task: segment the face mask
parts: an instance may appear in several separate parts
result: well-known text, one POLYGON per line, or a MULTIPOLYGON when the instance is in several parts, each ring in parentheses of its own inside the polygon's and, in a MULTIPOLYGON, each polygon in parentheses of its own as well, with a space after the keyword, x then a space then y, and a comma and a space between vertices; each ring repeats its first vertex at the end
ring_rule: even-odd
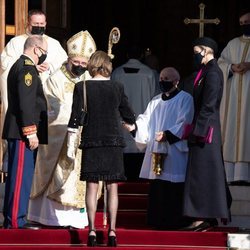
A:
POLYGON ((164 93, 168 92, 172 87, 173 89, 173 81, 160 81, 159 84, 160 90, 164 93))
POLYGON ((200 68, 202 64, 202 59, 205 57, 201 55, 201 52, 199 53, 194 54, 194 59, 193 57, 194 63, 195 70, 196 69, 200 69, 200 68))
POLYGON ((33 26, 32 27, 31 34, 36 35, 43 35, 45 32, 45 27, 33 26))
POLYGON ((42 64, 46 59, 47 58, 47 54, 43 54, 42 52, 42 55, 37 58, 39 58, 38 63, 38 65, 42 64))
POLYGON ((243 24, 245 25, 241 25, 241 28, 243 35, 248 36, 250 36, 250 24, 243 24))
POLYGON ((82 76, 80 75, 84 74, 87 69, 86 67, 83 67, 79 65, 75 66, 77 65, 72 64, 71 72, 75 75, 78 76, 82 76))

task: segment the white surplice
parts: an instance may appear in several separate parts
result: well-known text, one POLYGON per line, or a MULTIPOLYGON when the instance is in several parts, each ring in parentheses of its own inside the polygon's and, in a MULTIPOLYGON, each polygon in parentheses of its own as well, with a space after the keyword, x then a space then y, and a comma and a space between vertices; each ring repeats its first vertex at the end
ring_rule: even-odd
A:
MULTIPOLYGON (((8 105, 7 90, 7 79, 9 71, 12 66, 21 55, 23 54, 24 44, 29 35, 23 34, 12 38, 7 44, 1 53, 0 74, 0 82, 1 104, 0 130, 0 134, 2 134, 2 128, 4 121, 8 105)), ((50 37, 46 35, 42 35, 46 40, 48 44, 48 52, 47 57, 45 61, 49 64, 49 70, 40 74, 42 82, 45 82, 47 78, 67 60, 67 55, 65 51, 57 40, 50 37)), ((7 150, 4 145, 0 145, 3 147, 3 151, 7 150)), ((0 159, 0 169, 3 167, 0 159)), ((7 171, 7 168, 2 170, 7 171)))
POLYGON ((250 69, 244 74, 232 73, 230 70, 232 64, 237 64, 241 62, 246 62, 250 63, 250 37, 238 37, 231 40, 223 50, 219 59, 218 60, 218 64, 223 71, 224 81, 224 88, 221 106, 221 122, 223 145, 223 152, 227 177, 227 182, 238 181, 246 181, 250 182, 250 106, 250 69))
MULTIPOLYGON (((126 63, 118 67, 113 71, 112 75, 112 79, 119 82, 123 84, 125 93, 132 108, 135 113, 136 117, 141 114, 145 111, 148 104, 158 91, 157 85, 160 79, 156 79, 156 75, 153 70, 146 65, 142 63, 136 59, 129 59, 126 63), (135 72, 131 73, 126 73, 124 69, 135 69, 135 72)), ((130 133, 124 130, 124 135, 127 146, 123 149, 125 153, 141 153, 136 146, 133 138, 130 133)))
POLYGON ((149 104, 144 114, 139 115, 136 122, 138 128, 136 134, 135 140, 139 147, 146 146, 146 150, 144 159, 140 174, 140 178, 166 180, 172 182, 184 182, 185 178, 188 155, 188 148, 186 140, 181 140, 170 145, 168 142, 161 142, 159 143, 155 141, 155 134, 156 132, 169 130, 174 135, 182 139, 185 125, 190 124, 192 121, 194 112, 193 99, 191 95, 181 90, 177 95, 165 101, 161 99, 161 94, 156 96, 149 104), (163 171, 161 175, 156 175, 152 169, 152 152, 167 153, 164 163, 163 171))

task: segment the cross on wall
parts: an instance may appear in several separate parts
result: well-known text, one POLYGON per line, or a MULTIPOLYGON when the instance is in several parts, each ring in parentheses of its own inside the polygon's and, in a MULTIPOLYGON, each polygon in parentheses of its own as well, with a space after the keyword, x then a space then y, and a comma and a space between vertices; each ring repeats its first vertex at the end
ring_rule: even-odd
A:
POLYGON ((203 37, 204 35, 204 25, 207 24, 214 24, 218 25, 220 22, 221 21, 217 18, 213 19, 206 19, 204 18, 204 14, 205 4, 201 3, 199 5, 200 12, 200 16, 199 19, 194 19, 186 18, 185 17, 184 22, 186 25, 191 24, 199 24, 199 37, 203 37))

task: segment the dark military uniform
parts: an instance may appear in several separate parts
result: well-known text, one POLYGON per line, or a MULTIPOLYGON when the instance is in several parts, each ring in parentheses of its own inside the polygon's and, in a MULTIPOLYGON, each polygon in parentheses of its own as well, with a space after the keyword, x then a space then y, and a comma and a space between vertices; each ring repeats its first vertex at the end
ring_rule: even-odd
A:
POLYGON ((8 98, 8 107, 5 119, 3 131, 3 139, 8 140, 8 174, 5 191, 4 212, 4 228, 21 228, 26 222, 25 220, 27 212, 30 192, 34 170, 36 155, 37 150, 30 150, 29 148, 27 136, 37 133, 40 144, 47 144, 48 139, 48 135, 47 131, 48 127, 47 122, 47 105, 38 71, 37 70, 34 63, 29 57, 22 55, 10 69, 7 82, 8 98))

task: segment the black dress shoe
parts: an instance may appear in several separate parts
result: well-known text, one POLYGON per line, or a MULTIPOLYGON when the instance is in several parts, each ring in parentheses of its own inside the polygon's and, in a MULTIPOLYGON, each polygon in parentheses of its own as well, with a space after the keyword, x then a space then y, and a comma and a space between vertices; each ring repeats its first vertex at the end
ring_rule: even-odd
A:
POLYGON ((196 232, 203 231, 211 227, 210 223, 209 223, 205 221, 206 222, 203 222, 198 225, 194 225, 192 224, 189 226, 179 229, 179 231, 194 231, 196 232))

